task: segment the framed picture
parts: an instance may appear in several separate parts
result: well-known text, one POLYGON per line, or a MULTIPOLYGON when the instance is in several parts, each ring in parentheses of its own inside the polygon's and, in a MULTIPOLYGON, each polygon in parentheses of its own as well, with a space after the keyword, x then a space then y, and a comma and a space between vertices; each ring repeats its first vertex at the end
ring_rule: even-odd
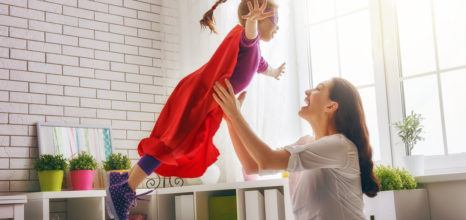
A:
POLYGON ((111 126, 87 125, 66 124, 58 123, 38 123, 37 128, 39 155, 50 154, 54 155, 61 154, 67 159, 71 159, 80 152, 85 151, 89 153, 97 160, 100 169, 96 173, 96 177, 94 181, 94 188, 104 188, 104 176, 105 174, 101 168, 102 166, 102 162, 106 160, 114 150, 112 143, 111 126))

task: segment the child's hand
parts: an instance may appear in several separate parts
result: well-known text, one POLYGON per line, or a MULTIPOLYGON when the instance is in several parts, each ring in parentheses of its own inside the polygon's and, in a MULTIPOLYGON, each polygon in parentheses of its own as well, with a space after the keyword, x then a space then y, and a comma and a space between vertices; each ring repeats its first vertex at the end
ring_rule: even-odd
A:
POLYGON ((274 11, 264 12, 266 8, 267 4, 267 0, 265 0, 263 4, 260 7, 258 0, 254 0, 254 7, 251 2, 252 1, 248 1, 247 3, 249 11, 249 14, 245 15, 242 16, 243 19, 254 21, 262 20, 266 18, 271 17, 274 15, 274 11))
POLYGON ((281 64, 278 68, 271 68, 271 69, 267 71, 266 75, 273 77, 278 80, 279 80, 282 75, 285 71, 285 67, 286 63, 281 64))

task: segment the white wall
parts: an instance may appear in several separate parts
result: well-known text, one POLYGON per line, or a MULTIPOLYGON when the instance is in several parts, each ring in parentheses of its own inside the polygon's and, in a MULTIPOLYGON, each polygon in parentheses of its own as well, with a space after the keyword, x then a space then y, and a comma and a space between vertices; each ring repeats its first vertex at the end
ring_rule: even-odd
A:
POLYGON ((174 0, 91 0, 0 0, 0 192, 11 191, 31 191, 38 190, 37 175, 31 168, 33 159, 37 157, 37 143, 35 122, 56 122, 111 125, 114 129, 114 143, 117 151, 127 154, 134 160, 138 158, 136 148, 140 139, 149 135, 156 119, 167 97, 178 80, 176 74, 179 68, 179 44, 178 3, 174 0))

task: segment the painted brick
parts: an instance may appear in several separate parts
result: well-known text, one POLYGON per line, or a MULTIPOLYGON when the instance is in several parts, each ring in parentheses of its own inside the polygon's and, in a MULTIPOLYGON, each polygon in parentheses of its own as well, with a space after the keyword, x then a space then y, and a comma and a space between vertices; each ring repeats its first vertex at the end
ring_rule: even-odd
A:
POLYGON ((127 101, 145 102, 152 103, 154 102, 154 95, 149 94, 133 93, 128 92, 127 95, 127 101))
POLYGON ((100 3, 92 1, 84 0, 78 0, 78 7, 81 8, 90 10, 103 12, 108 13, 109 9, 107 4, 100 3))
MULTIPOLYGON (((108 14, 106 13, 95 12, 95 20, 103 22, 116 24, 123 25, 123 17, 121 16, 108 14)), ((112 1, 114 0, 110 0, 112 1)))
POLYGON ((121 91, 138 92, 139 92, 139 85, 134 83, 119 82, 113 81, 111 83, 111 88, 112 90, 121 91))
POLYGON ((94 30, 107 31, 109 30, 109 26, 108 23, 101 22, 90 20, 80 18, 79 21, 79 27, 84 28, 90 29, 94 30))
MULTIPOLYGON (((28 135, 28 126, 26 125, 10 125, 0 124, 0 130, 2 131, 2 135, 28 135)), ((1 104, 0 107, 1 109, 1 104)))
POLYGON ((14 103, 4 102, 0 102, 0 112, 13 113, 22 113, 27 114, 28 112, 28 105, 26 104, 14 103))
POLYGON ((110 43, 110 51, 115 52, 128 54, 132 54, 137 55, 138 53, 138 48, 136 46, 126 45, 122 44, 110 43))
POLYGON ((85 77, 93 78, 94 76, 94 69, 85 68, 68 66, 64 66, 63 69, 63 74, 66 75, 74 76, 85 77))
POLYGON ((7 15, 0 15, 0 25, 10 26, 22 28, 28 28, 28 20, 23 18, 12 17, 7 15))
POLYGON ((90 19, 94 19, 94 12, 89 10, 82 9, 73 7, 63 6, 63 13, 64 15, 68 15, 76 17, 90 19))
POLYGON ((20 38, 25 39, 40 41, 44 41, 45 39, 45 33, 41 31, 37 31, 25 29, 20 28, 10 27, 10 37, 20 38))
POLYGON ((63 46, 63 54, 67 55, 84 57, 89 58, 94 58, 94 50, 92 49, 78 47, 70 46, 63 46))
POLYGON ((109 6, 109 14, 111 14, 123 16, 128 17, 137 18, 137 12, 136 10, 123 7, 116 6, 110 5, 109 6))
POLYGON ((127 17, 125 17, 124 20, 124 25, 126 26, 139 28, 146 29, 150 30, 151 28, 151 22, 138 19, 131 18, 127 17))
MULTIPOLYGON (((106 126, 110 126, 111 124, 111 120, 107 119, 103 119, 87 118, 81 118, 80 120, 81 124, 99 125, 106 126)), ((114 136, 114 133, 112 129, 112 136, 114 136)))
POLYGON ((94 38, 94 30, 92 30, 81 28, 68 26, 64 26, 63 29, 64 34, 69 35, 86 38, 94 38))
POLYGON ((111 119, 125 120, 126 118, 126 111, 107 110, 99 109, 98 109, 97 112, 97 116, 98 118, 111 119))
POLYGON ((69 107, 65 107, 65 116, 80 117, 88 117, 95 118, 96 116, 96 109, 84 108, 69 107))
POLYGON ((126 63, 133 64, 141 65, 152 66, 152 58, 139 56, 130 55, 126 55, 125 58, 126 63))
MULTIPOLYGON (((11 136, 11 146, 14 147, 18 146, 23 147, 37 147, 37 139, 36 137, 24 136, 11 136)), ((45 116, 42 116, 44 120, 42 120, 42 118, 38 119, 30 118, 23 122, 27 122, 31 125, 33 125, 35 123, 45 121, 45 116)))
POLYGON ((71 16, 62 15, 53 13, 46 12, 45 18, 46 16, 46 21, 49 22, 53 23, 66 25, 71 26, 78 26, 78 18, 71 16))
POLYGON ((58 75, 47 75, 47 83, 49 84, 64 85, 75 86, 79 86, 79 79, 78 77, 74 77, 58 75))
POLYGON ((110 28, 109 30, 110 32, 120 34, 133 36, 137 36, 137 28, 122 26, 123 25, 110 24, 110 28))
POLYGON ((59 4, 52 3, 48 3, 43 1, 33 0, 28 0, 28 8, 33 8, 37 10, 46 11, 55 13, 60 14, 62 14, 63 10, 63 6, 59 4))
POLYGON ((155 114, 153 113, 135 112, 128 112, 127 115, 127 120, 147 121, 155 121, 155 114))
POLYGON ((52 94, 59 95, 63 95, 63 86, 57 85, 42 84, 36 83, 30 83, 29 88, 29 92, 45 94, 52 94))
POLYGON ((98 59, 110 61, 120 62, 124 62, 124 54, 118 53, 109 52, 103 51, 95 51, 95 58, 98 59))
POLYGON ((137 121, 133 121, 119 120, 112 120, 112 128, 115 129, 119 129, 134 130, 138 130, 140 129, 140 125, 141 123, 137 121))
POLYGON ((77 97, 59 96, 51 95, 47 95, 47 104, 50 105, 57 105, 68 106, 72 106, 76 107, 79 106, 79 98, 77 97))
POLYGON ((111 62, 98 60, 83 58, 81 56, 80 61, 80 66, 83 67, 99 69, 108 70, 110 69, 110 63, 111 62))
POLYGON ((125 92, 113 91, 102 90, 98 90, 97 93, 97 98, 102 99, 119 100, 126 100, 126 94, 125 92))
POLYGON ((27 68, 27 63, 29 62, 25 61, 10 59, 0 58, 0 69, 9 69, 22 70, 26 70, 27 68))
MULTIPOLYGON (((124 37, 123 35, 111 33, 107 32, 95 31, 95 39, 98 40, 110 42, 119 43, 124 43, 124 37)), ((111 46, 110 44, 110 48, 112 48, 111 46)))
MULTIPOLYGON (((9 116, 9 120, 11 124, 26 125, 33 125, 38 122, 45 122, 45 116, 38 115, 34 115, 14 114, 10 114, 9 116)), ((32 144, 30 145, 18 145, 18 137, 13 137, 12 135, 11 140, 11 146, 32 146, 32 144)))
POLYGON ((27 44, 27 48, 28 50, 44 52, 55 53, 61 53, 62 49, 61 51, 62 46, 57 44, 47 43, 35 41, 28 41, 27 44))
POLYGON ((109 71, 101 70, 95 70, 95 78, 100 79, 112 80, 117 81, 125 81, 125 74, 120 72, 109 71))
POLYGON ((81 78, 80 81, 80 86, 83 87, 94 88, 101 89, 105 89, 109 90, 110 88, 110 81, 106 80, 91 79, 85 78, 81 78))
POLYGON ((10 100, 11 102, 28 103, 41 104, 45 104, 46 102, 46 95, 42 94, 27 93, 19 92, 10 92, 10 100))
MULTIPOLYGON (((61 44, 66 45, 77 46, 78 44, 78 37, 61 35, 61 34, 46 33, 46 42, 61 44)), ((71 30, 66 30, 68 27, 66 26, 64 27, 65 31, 66 29, 65 34, 71 32, 71 30)), ((91 37, 93 36, 91 32, 91 37)))
POLYGON ((139 72, 139 66, 130 64, 127 64, 115 62, 111 62, 111 70, 114 71, 124 72, 137 73, 139 72))
POLYGON ((75 87, 65 86, 65 95, 67 96, 86 97, 91 98, 95 98, 96 96, 96 89, 86 88, 75 87))
POLYGON ((152 80, 152 76, 147 75, 133 74, 127 73, 126 76, 126 81, 129 82, 144 84, 152 84, 153 78, 152 80))
POLYGON ((140 111, 140 104, 135 102, 131 102, 117 101, 112 101, 111 107, 113 108, 111 109, 120 110, 136 111, 140 111))
POLYGON ((81 98, 80 101, 80 106, 82 107, 95 108, 106 109, 110 109, 111 107, 111 101, 107 100, 97 99, 85 98, 81 98))
POLYGON ((48 63, 67 65, 78 66, 79 61, 78 57, 62 55, 52 54, 48 54, 46 55, 47 63, 48 63))
POLYGON ((10 9, 10 16, 20 17, 30 19, 32 19, 44 21, 45 19, 45 13, 41 11, 23 8, 19 7, 11 6, 10 9))
POLYGON ((152 41, 148 39, 139 38, 137 37, 125 36, 125 43, 131 45, 143 47, 151 47, 152 45, 152 41))
POLYGON ((62 32, 62 25, 60 24, 56 24, 45 22, 33 20, 29 20, 29 29, 48 32, 61 34, 62 32))
POLYGON ((63 107, 59 106, 42 105, 30 104, 29 107, 29 113, 32 114, 38 114, 49 115, 53 115, 62 116, 63 114, 63 107))
POLYGON ((62 74, 62 66, 60 65, 50 64, 46 63, 34 62, 28 62, 28 70, 31 71, 46 73, 57 74, 62 74))
POLYGON ((28 90, 28 83, 26 82, 22 82, 6 80, 0 80, 0 90, 15 91, 23 91, 27 92, 28 90))
POLYGON ((34 61, 41 62, 45 62, 45 53, 41 52, 28 51, 26 50, 11 49, 11 55, 10 53, 11 58, 15 59, 24 60, 34 61))

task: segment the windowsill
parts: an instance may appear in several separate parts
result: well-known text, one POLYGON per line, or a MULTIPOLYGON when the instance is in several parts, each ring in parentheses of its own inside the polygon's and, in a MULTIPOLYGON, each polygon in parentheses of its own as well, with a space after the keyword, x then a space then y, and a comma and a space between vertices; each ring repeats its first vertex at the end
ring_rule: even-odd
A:
POLYGON ((460 181, 465 181, 466 179, 466 172, 455 172, 457 173, 452 173, 434 174, 430 174, 422 176, 416 176, 415 178, 417 182, 422 183, 434 183, 441 182, 460 181))

